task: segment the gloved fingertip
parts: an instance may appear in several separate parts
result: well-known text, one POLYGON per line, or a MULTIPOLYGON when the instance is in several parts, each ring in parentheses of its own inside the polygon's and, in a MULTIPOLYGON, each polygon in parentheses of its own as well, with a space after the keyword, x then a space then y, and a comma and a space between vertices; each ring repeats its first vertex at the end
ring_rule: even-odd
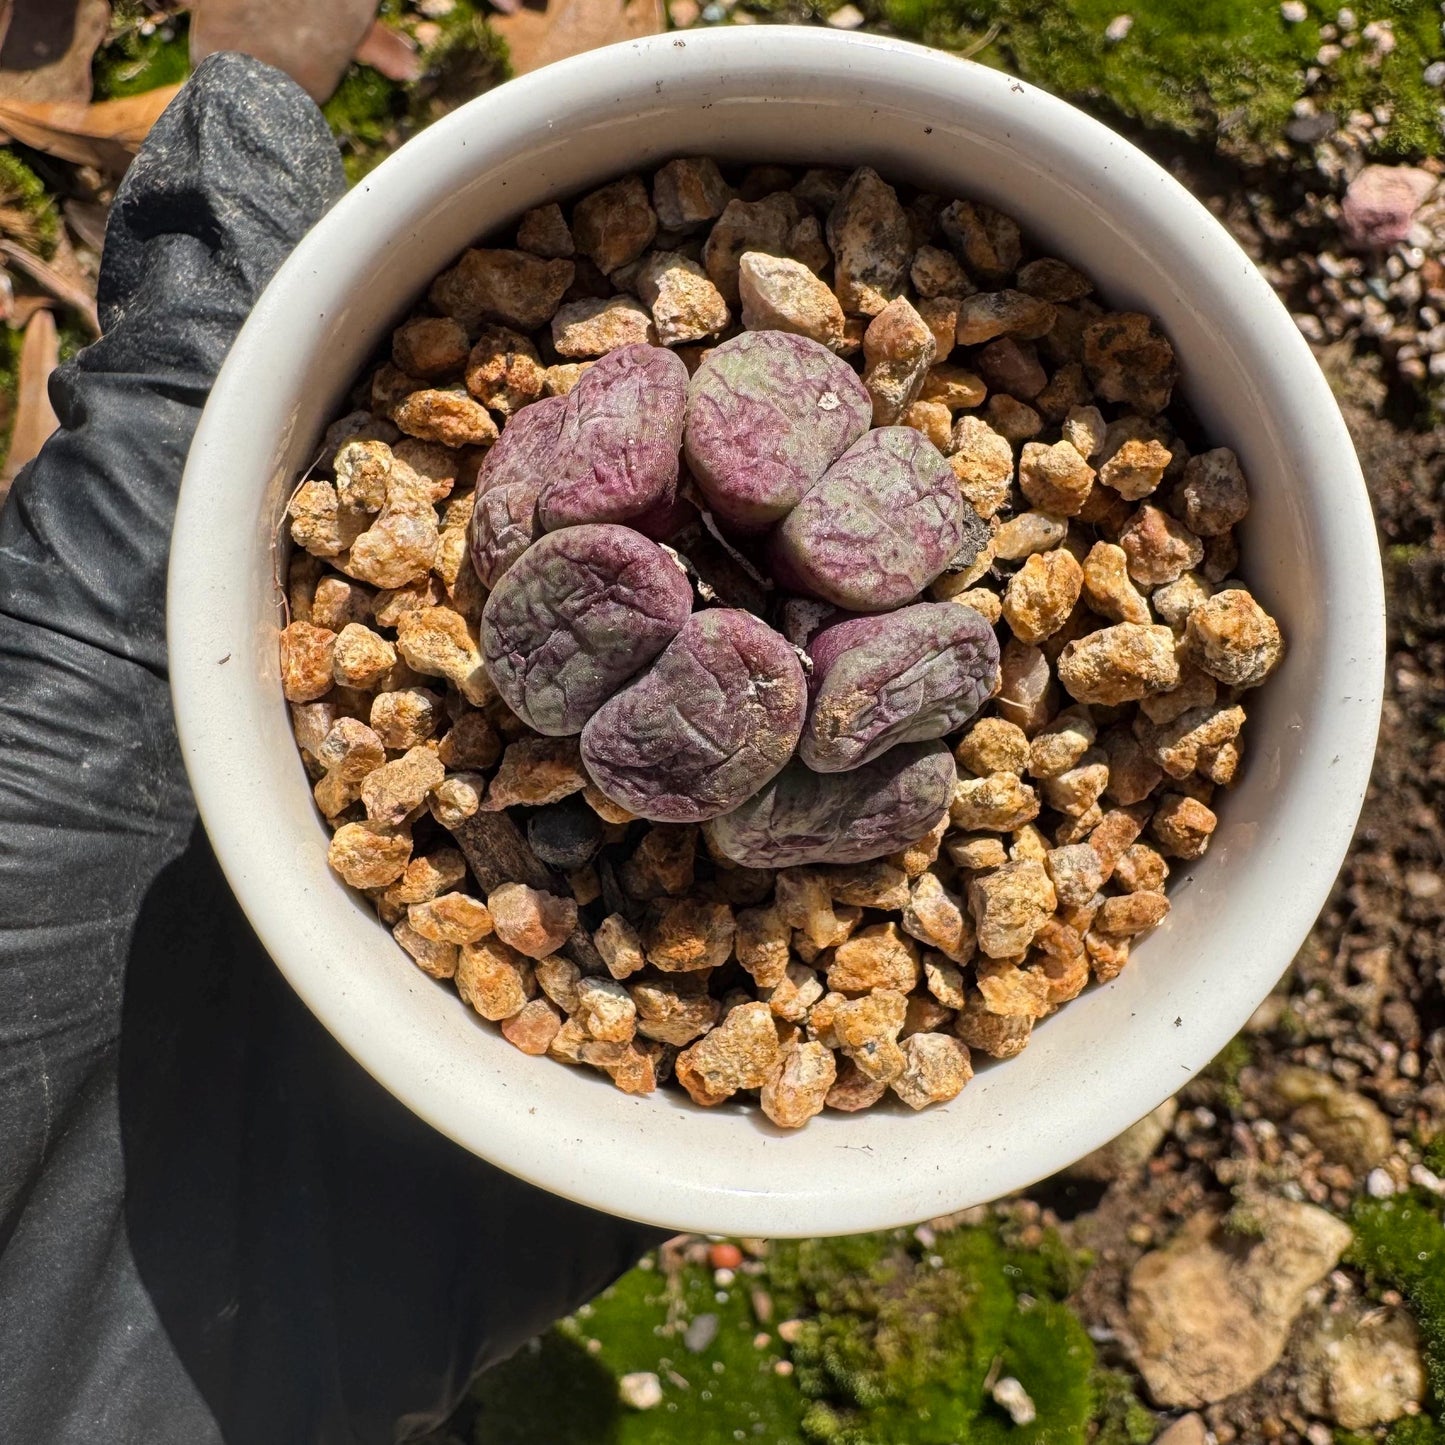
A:
POLYGON ((97 292, 104 326, 123 312, 151 270, 147 244, 159 237, 190 236, 203 243, 243 293, 235 298, 244 307, 253 301, 288 252, 346 187, 339 153, 322 114, 304 90, 280 70, 245 55, 227 51, 207 57, 157 121, 120 186, 111 213, 97 292))

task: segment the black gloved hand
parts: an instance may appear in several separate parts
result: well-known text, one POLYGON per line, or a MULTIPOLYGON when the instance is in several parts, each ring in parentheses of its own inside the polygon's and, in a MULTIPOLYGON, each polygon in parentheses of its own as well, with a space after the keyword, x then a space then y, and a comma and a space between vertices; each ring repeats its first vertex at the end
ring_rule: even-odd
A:
POLYGON ((339 158, 319 112, 289 79, 254 61, 222 55, 206 61, 156 126, 118 192, 99 283, 104 337, 56 375, 51 394, 62 428, 17 482, 0 521, 0 1440, 28 1445, 227 1445, 386 1442, 439 1420, 472 1375, 601 1287, 653 1241, 650 1232, 550 1197, 472 1158, 411 1115, 358 1068, 304 1009, 255 942, 200 833, 174 735, 165 670, 163 605, 166 558, 179 475, 208 386, 257 294, 291 248, 343 188, 339 158))

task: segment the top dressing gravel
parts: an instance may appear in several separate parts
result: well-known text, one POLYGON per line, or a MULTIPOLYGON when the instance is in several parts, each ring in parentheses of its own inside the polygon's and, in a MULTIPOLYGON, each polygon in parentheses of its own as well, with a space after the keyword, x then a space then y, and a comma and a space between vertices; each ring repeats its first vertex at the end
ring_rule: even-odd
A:
POLYGON ((972 1051, 1006 1059, 1024 1049, 1035 1021, 1126 967, 1133 942, 1167 916, 1170 861, 1203 855, 1242 761, 1245 702, 1282 656, 1280 630, 1235 574, 1249 488, 1232 451, 1209 447, 1174 396, 1181 364, 1151 317, 1110 311, 1066 261, 1034 254, 1010 217, 982 203, 897 190, 871 169, 725 172, 691 157, 524 214, 512 234, 464 253, 398 328, 294 495, 282 679, 339 878, 366 893, 406 954, 529 1053, 600 1070, 630 1093, 676 1081, 698 1105, 753 1100, 780 1127, 895 1096, 914 1109, 955 1097, 972 1076, 972 1051))

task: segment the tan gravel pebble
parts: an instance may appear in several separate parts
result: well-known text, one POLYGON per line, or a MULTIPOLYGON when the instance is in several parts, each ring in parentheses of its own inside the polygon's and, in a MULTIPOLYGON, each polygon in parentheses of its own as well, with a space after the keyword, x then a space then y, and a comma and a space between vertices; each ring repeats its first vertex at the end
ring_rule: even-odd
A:
POLYGON ((548 738, 529 736, 507 744, 500 766, 489 787, 486 805, 492 811, 517 805, 535 807, 559 801, 587 787, 588 779, 581 761, 580 746, 576 738, 548 738))
POLYGON ((544 958, 556 952, 577 926, 578 912, 575 900, 541 891, 519 883, 506 883, 488 893, 486 905, 497 937, 524 956, 534 959, 544 958))
POLYGON ((789 948, 792 930, 775 907, 742 909, 736 914, 736 954, 739 962, 749 972, 760 989, 775 987, 783 976, 789 961, 789 948))
POLYGON ((476 942, 461 946, 456 976, 456 986, 461 998, 486 1019, 498 1021, 514 1016, 536 995, 537 989, 532 962, 512 948, 498 936, 486 936, 476 942))
POLYGON ((704 1034, 715 1025, 721 1014, 721 1003, 709 994, 706 976, 686 974, 672 977, 640 979, 627 985, 637 1012, 637 1031, 644 1036, 677 1047, 683 1047, 704 1034))
POLYGON ((699 264, 685 256, 671 252, 658 252, 645 259, 636 280, 639 298, 650 310, 658 343, 666 347, 699 340, 724 330, 731 320, 731 313, 722 295, 699 264))
POLYGON ((1097 914, 1095 927, 1106 934, 1132 937, 1155 927, 1167 915, 1170 905, 1163 892, 1144 891, 1107 898, 1097 914))
POLYGON ((685 898, 663 900, 651 906, 642 935, 647 961, 664 972, 673 973, 718 967, 731 956, 736 926, 732 910, 725 904, 685 898))
POLYGON ((628 176, 583 196, 574 206, 571 230, 576 249, 591 260, 604 273, 612 272, 641 256, 656 235, 658 218, 650 203, 647 188, 638 176, 628 176))
POLYGON ((558 308, 552 322, 552 338, 557 354, 565 358, 597 358, 622 347, 639 344, 658 344, 658 337, 650 313, 631 297, 609 297, 604 299, 590 298, 565 303, 558 308))
POLYGON ((901 917, 902 928, 911 936, 957 963, 967 962, 975 953, 976 941, 972 922, 960 898, 949 890, 934 873, 925 873, 916 880, 901 917))
POLYGON ((1099 468, 1099 481, 1127 500, 1138 500, 1153 494, 1159 486, 1172 457, 1171 452, 1155 439, 1132 438, 1123 442, 1099 468))
POLYGON ((906 994, 916 987, 921 977, 921 965, 916 943, 902 932, 898 924, 890 922, 868 926, 836 947, 827 972, 827 982, 830 990, 848 994, 880 989, 890 989, 906 994))
POLYGON ((1045 868, 1036 861, 1010 862, 990 873, 977 877, 969 884, 968 901, 975 922, 979 950, 993 959, 1022 954, 1057 906, 1057 896, 1045 868))
POLYGON ((593 1038, 605 1042, 623 1043, 631 1039, 637 1030, 637 1009, 632 997, 622 983, 612 979, 585 977, 578 980, 576 987, 577 1006, 575 1016, 593 1038))
POLYGON ((406 918, 393 925, 393 937, 423 972, 436 979, 450 979, 456 976, 460 951, 455 943, 432 939, 418 932, 406 918))
POLYGON ((1030 441, 1023 446, 1019 467, 1020 486, 1031 504, 1040 510, 1056 516, 1073 516, 1079 512, 1093 487, 1095 471, 1069 442, 1061 441, 1050 445, 1030 441))
POLYGON ((963 268, 952 254, 937 247, 926 245, 918 248, 912 259, 909 276, 915 292, 920 298, 927 299, 943 296, 962 298, 967 296, 971 288, 963 268))
POLYGON ((702 252, 702 263, 706 272, 728 305, 733 308, 740 307, 739 273, 742 254, 758 252, 779 256, 786 255, 790 237, 800 218, 796 201, 787 194, 776 194, 751 203, 738 199, 730 200, 709 233, 702 252))
POLYGON ((907 1001, 904 993, 896 990, 876 990, 860 998, 839 1002, 833 1012, 832 1027, 841 1049, 862 1073, 876 1082, 889 1083, 902 1072, 907 1060, 897 1040, 906 1016, 907 1001))
POLYGON ((1230 687, 1247 688, 1258 686, 1278 664, 1284 651, 1278 623, 1243 589, 1233 588, 1216 593, 1196 606, 1189 613, 1185 631, 1185 645, 1191 659, 1208 674, 1230 687))
POLYGON ((1249 513, 1248 487, 1234 452, 1227 448, 1217 448, 1190 458, 1184 469, 1183 481, 1178 494, 1184 523, 1199 537, 1214 537, 1228 532, 1249 513))
POLYGON ((746 251, 739 261, 739 285, 742 325, 749 330, 776 330, 802 335, 834 349, 842 342, 845 315, 833 291, 805 265, 793 259, 746 251))
POLYGON ((887 1091, 888 1086, 885 1081, 872 1079, 850 1060, 845 1059, 837 1074, 837 1080, 825 1097, 825 1106, 843 1112, 855 1112, 869 1108, 879 1101, 887 1091))
POLYGON ((1148 625, 1152 619, 1149 602, 1137 589, 1129 574, 1127 554, 1121 546, 1100 540, 1093 545, 1083 562, 1083 595, 1089 607, 1097 614, 1112 621, 1148 625))
POLYGON ((349 885, 362 889, 383 887, 401 877, 410 859, 412 844, 409 834, 369 822, 344 824, 332 837, 328 853, 328 863, 349 885))
POLYGON ((1076 702, 1113 706, 1172 688, 1180 677, 1173 636, 1168 627, 1121 623, 1092 633, 1067 645, 1057 660, 1059 680, 1076 702))
POLYGON ((1146 503, 1136 511, 1120 534, 1119 543, 1126 555, 1129 575, 1137 583, 1150 588, 1176 581, 1183 573, 1198 566, 1203 558, 1203 543, 1182 524, 1158 508, 1146 503))
POLYGON ((1027 644, 1035 644, 1050 636, 1063 626, 1080 595, 1083 577, 1079 563, 1066 550, 1058 550, 1032 554, 1010 580, 1003 599, 1003 617, 1017 638, 1027 644))
POLYGON ((652 203, 660 225, 670 231, 689 231, 722 214, 734 194, 721 174, 715 161, 709 158, 680 158, 668 162, 657 171, 653 179, 652 203))
POLYGON ((936 356, 937 348, 932 333, 912 305, 900 296, 889 303, 877 313, 865 332, 863 343, 865 362, 863 381, 873 400, 873 425, 882 427, 897 424, 909 405, 917 398, 936 356))
POLYGON ((420 936, 435 942, 459 945, 474 942, 493 930, 490 912, 481 901, 461 893, 446 893, 408 907, 408 924, 420 936))
POLYGON ((499 1026, 502 1037, 526 1055, 539 1056, 547 1054, 563 1024, 562 1014, 545 999, 531 999, 516 1014, 502 1020, 499 1026))
POLYGON ((544 370, 540 363, 536 347, 521 333, 501 325, 487 324, 482 327, 466 359, 465 379, 468 392, 484 405, 507 418, 542 394, 544 370))
POLYGON ((899 424, 911 427, 923 433, 933 445, 943 452, 949 444, 952 427, 952 417, 947 407, 940 403, 919 400, 910 404, 899 419, 899 424))
POLYGON ((1102 414, 1097 407, 1090 405, 1078 405, 1069 409, 1062 424, 1063 439, 1069 442, 1081 456, 1091 459, 1098 455, 1105 443, 1105 423, 1102 414))
POLYGON ((1149 416, 1159 413, 1169 403, 1178 371, 1172 347, 1148 316, 1138 313, 1116 313, 1104 317, 1085 328, 1083 361, 1100 396, 1111 402, 1122 402, 1149 416))
POLYGON ((760 1093, 760 1104, 763 1111, 774 1124, 784 1128, 799 1128, 821 1111, 837 1076, 836 1061, 831 1050, 816 1041, 805 1041, 791 1045, 782 1051, 760 1093))
POLYGON ((1025 1048, 1030 1038, 1034 1017, 1033 1013, 1007 1015, 993 1012, 981 991, 975 990, 969 997, 967 1005, 956 1015, 954 1026, 956 1034, 970 1048, 1000 1059, 1013 1058, 1025 1048))
POLYGON ((629 977, 645 967, 646 960, 641 937, 633 925, 621 915, 614 913, 605 918, 593 935, 593 941, 613 977, 620 980, 629 977))
POLYGON ((570 230, 559 204, 550 203, 525 212, 518 225, 517 242, 519 249, 545 259, 569 258, 575 254, 576 247, 570 230))
POLYGON ((1018 226, 1011 218, 983 203, 959 200, 947 205, 939 215, 939 223, 948 242, 963 264, 968 275, 983 283, 1001 281, 1017 268, 1021 254, 1021 236, 1018 226))
POLYGON ((826 238, 835 260, 835 290, 845 313, 878 316, 903 290, 913 252, 911 227, 894 190, 870 168, 862 167, 852 173, 827 217, 826 238))
POLYGON ((980 292, 966 296, 960 302, 957 329, 957 344, 968 346, 979 345, 1006 334, 1032 339, 1044 335, 1052 327, 1055 317, 1054 307, 1049 303, 1020 291, 1007 289, 993 292, 980 292))
POLYGON ((386 827, 397 827, 424 802, 427 796, 445 777, 445 769, 433 750, 423 745, 409 750, 400 758, 368 773, 361 783, 361 798, 371 822, 386 827))
POLYGON ((1014 455, 1008 441, 993 430, 982 417, 967 415, 959 419, 955 425, 951 441, 952 450, 949 459, 962 494, 979 516, 986 520, 996 514, 1006 502, 1014 473, 1014 455))
POLYGON ((995 556, 1002 561, 1022 562, 1035 553, 1051 551, 1061 545, 1067 537, 1069 528, 1067 520, 1041 511, 1029 510, 1020 513, 1001 524, 994 538, 995 556))
POLYGON ((942 1033, 917 1033, 903 1040, 904 1067, 891 1082, 892 1089, 903 1102, 915 1110, 952 1099, 960 1093, 973 1076, 968 1047, 959 1039, 942 1033))
POLYGON ((1217 817, 1210 808, 1195 799, 1178 794, 1167 794, 1161 800, 1152 820, 1151 830, 1165 856, 1189 860, 1200 857, 1206 850, 1217 823, 1217 817))
POLYGON ((978 777, 997 772, 1023 773, 1029 762, 1031 748, 1030 741, 1019 727, 1001 718, 985 717, 973 723, 969 730, 955 747, 955 761, 978 777))
POLYGON ((453 268, 441 274, 432 286, 428 297, 441 313, 453 318, 469 331, 475 330, 483 320, 491 319, 527 332, 549 322, 563 294, 572 283, 576 267, 567 259, 543 260, 524 251, 478 249, 467 250, 453 268))
POLYGON ((752 1002, 733 1008, 716 1027, 676 1057, 675 1076, 696 1103, 706 1106, 719 1104, 741 1089, 760 1089, 770 1078, 781 1051, 771 1012, 766 1003, 752 1002))
POLYGON ((959 779, 950 806, 950 816, 955 827, 965 831, 1008 831, 1030 821, 1039 814, 1040 804, 1034 789, 1012 772, 1000 772, 976 779, 959 779))
POLYGON ((323 697, 333 685, 333 661, 336 638, 334 633, 305 622, 291 622, 280 635, 281 676, 284 695, 289 702, 304 703, 323 697))

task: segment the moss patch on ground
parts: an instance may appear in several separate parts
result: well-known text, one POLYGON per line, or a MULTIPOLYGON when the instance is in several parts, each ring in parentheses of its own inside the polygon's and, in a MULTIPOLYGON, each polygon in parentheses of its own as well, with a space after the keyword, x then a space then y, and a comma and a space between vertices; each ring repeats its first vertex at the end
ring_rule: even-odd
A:
POLYGON ((766 1348, 756 1348, 752 1342, 758 1329, 745 1288, 717 1291, 708 1271, 692 1267, 670 1278, 657 1269, 636 1268, 614 1286, 531 1347, 481 1379, 476 1390, 475 1441, 484 1445, 729 1445, 740 1438, 766 1445, 797 1445, 805 1403, 791 1380, 773 1370, 787 1350, 774 1337, 766 1348), (619 1403, 618 1382, 624 1374, 650 1370, 663 1382, 664 1402, 648 1412, 632 1410, 619 1403), (682 1337, 688 1324, 704 1314, 717 1318, 716 1336, 704 1349, 689 1351, 682 1337))
POLYGON ((632 1271, 590 1306, 477 1383, 473 1430, 478 1445, 656 1445, 683 1440, 700 1445, 746 1440, 781 1445, 943 1445, 967 1439, 971 1445, 1146 1445, 1158 1427, 1124 1375, 1098 1369, 1092 1343, 1065 1301, 1085 1263, 1053 1234, 1033 1250, 1016 1248, 993 1226, 944 1232, 925 1246, 906 1232, 774 1243, 760 1273, 719 1291, 709 1270, 689 1265, 670 1277, 652 1267, 632 1271), (1018 1378, 1036 1405, 1035 1422, 1016 1426, 988 1392, 993 1379, 1018 1378), (658 1374, 664 1403, 640 1412, 619 1404, 618 1379, 638 1370, 658 1374), (756 1319, 749 1296, 760 1289, 771 1297, 776 1319, 799 1321, 791 1346, 756 1319), (716 1316, 716 1335, 701 1351, 691 1352, 682 1339, 689 1323, 704 1314, 716 1316))
POLYGON ((394 82, 367 65, 352 63, 323 111, 340 147, 348 180, 354 185, 403 141, 450 110, 497 84, 509 74, 505 46, 487 24, 483 7, 474 0, 456 0, 446 15, 421 27, 417 14, 396 0, 384 0, 379 17, 417 42, 421 75, 415 82, 394 82))
POLYGON ((1421 1190, 1381 1200, 1361 1199, 1353 1209, 1350 1220, 1356 1236, 1348 1259, 1363 1271, 1371 1288, 1398 1290, 1406 1299, 1420 1327, 1429 1380, 1431 1418, 1423 1416, 1396 1424, 1387 1438, 1387 1445, 1445 1445, 1445 1431, 1439 1424, 1445 1404, 1445 1214, 1439 1200, 1421 1190))
POLYGON ((95 101, 124 98, 185 81, 190 69, 188 47, 189 17, 182 13, 160 23, 136 0, 122 0, 113 6, 111 26, 106 42, 96 53, 92 65, 95 101))
POLYGON ((53 255, 58 237, 58 215, 56 206, 39 175, 22 159, 14 148, 0 149, 0 232, 46 259, 53 255))
MULTIPOLYGON (((978 48, 978 59, 1007 68, 1049 90, 1151 126, 1205 139, 1217 137, 1226 151, 1279 150, 1281 133, 1322 44, 1321 26, 1334 20, 1339 7, 1331 0, 1307 0, 1307 19, 1291 25, 1276 4, 1252 0, 1138 0, 1126 6, 1112 0, 878 0, 875 13, 900 32, 951 50, 978 48), (1104 32, 1123 10, 1133 22, 1121 39, 1108 42, 1104 32)), ((1359 0, 1355 35, 1372 22, 1389 22, 1396 46, 1380 57, 1361 39, 1328 65, 1312 94, 1341 114, 1388 104, 1393 113, 1381 149, 1392 156, 1441 154, 1440 92, 1425 83, 1423 69, 1440 54, 1439 10, 1433 0, 1359 0)))

